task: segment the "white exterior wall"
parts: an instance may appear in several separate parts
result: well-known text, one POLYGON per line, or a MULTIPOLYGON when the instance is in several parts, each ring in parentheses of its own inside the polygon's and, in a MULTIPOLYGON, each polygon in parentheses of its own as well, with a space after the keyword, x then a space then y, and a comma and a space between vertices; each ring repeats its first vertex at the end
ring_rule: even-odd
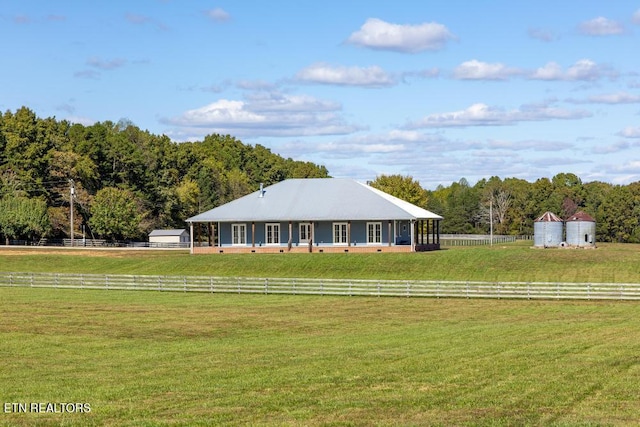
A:
POLYGON ((149 236, 149 242, 152 243, 189 243, 190 239, 189 237, 189 233, 185 231, 185 232, 180 235, 169 235, 149 236))

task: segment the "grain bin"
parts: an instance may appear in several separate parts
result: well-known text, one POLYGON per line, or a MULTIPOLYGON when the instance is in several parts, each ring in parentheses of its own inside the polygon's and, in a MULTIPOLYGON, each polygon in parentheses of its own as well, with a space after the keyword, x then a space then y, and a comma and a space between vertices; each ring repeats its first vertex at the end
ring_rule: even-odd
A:
POLYGON ((550 212, 547 212, 535 220, 534 225, 534 247, 559 247, 563 241, 563 221, 556 215, 550 212))
POLYGON ((584 212, 580 211, 566 219, 566 241, 569 246, 580 247, 595 247, 596 222, 593 218, 584 212))

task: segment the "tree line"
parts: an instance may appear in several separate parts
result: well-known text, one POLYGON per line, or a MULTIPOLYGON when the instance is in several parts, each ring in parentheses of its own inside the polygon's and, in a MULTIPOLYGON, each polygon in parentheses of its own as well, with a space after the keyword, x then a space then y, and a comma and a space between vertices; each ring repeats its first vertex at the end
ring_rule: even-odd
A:
POLYGON ((127 120, 99 122, 89 126, 51 118, 40 118, 26 106, 14 111, 7 111, 0 115, 0 233, 6 240, 17 239, 35 240, 43 237, 62 238, 70 235, 70 206, 72 197, 76 214, 74 225, 76 236, 85 231, 87 238, 101 238, 113 240, 145 239, 148 232, 156 228, 183 228, 186 218, 220 205, 256 190, 261 182, 267 185, 290 178, 329 177, 325 166, 281 157, 262 145, 248 145, 229 135, 208 135, 201 141, 176 143, 164 135, 155 135, 139 128, 127 120))
POLYGON ((377 177, 372 185, 445 217, 441 225, 441 233, 468 234, 488 234, 493 221, 494 233, 509 235, 533 235, 534 221, 547 211, 553 212, 565 220, 580 210, 596 219, 597 240, 603 242, 621 242, 640 243, 640 181, 625 185, 618 185, 597 181, 583 183, 579 177, 572 173, 560 173, 550 178, 541 178, 533 182, 515 178, 502 179, 496 176, 481 180, 472 186, 464 178, 447 186, 441 185, 432 191, 425 190, 410 176, 393 175, 377 177))
MULTIPOLYGON (((155 135, 143 130, 126 120, 100 122, 87 126, 53 118, 40 118, 28 108, 24 107, 0 115, 0 235, 6 239, 36 240, 42 237, 61 238, 69 236, 71 197, 76 209, 75 231, 79 234, 84 230, 87 238, 102 238, 114 240, 144 240, 150 230, 157 228, 183 228, 185 219, 256 190, 261 182, 268 185, 290 178, 325 178, 330 176, 326 167, 279 156, 262 145, 248 145, 229 135, 208 135, 201 141, 176 143, 164 135, 155 135)), ((534 220, 548 210, 565 219, 580 210, 596 218, 597 241, 640 243, 640 182, 618 185, 596 181, 584 183, 573 173, 560 173, 551 178, 541 178, 533 182, 515 178, 490 177, 471 185, 464 179, 428 191, 410 176, 381 175, 371 182, 373 186, 443 216, 441 233, 488 233, 492 222, 495 234, 532 235, 534 220)))

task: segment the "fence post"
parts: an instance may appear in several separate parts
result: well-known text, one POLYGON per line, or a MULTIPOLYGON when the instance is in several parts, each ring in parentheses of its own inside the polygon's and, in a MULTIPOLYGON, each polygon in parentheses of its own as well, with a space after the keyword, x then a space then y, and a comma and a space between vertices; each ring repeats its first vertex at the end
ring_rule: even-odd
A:
POLYGON ((381 295, 381 286, 379 281, 378 280, 377 287, 377 296, 380 297, 381 295))
POLYGON ((268 278, 265 278, 264 289, 264 293, 265 295, 268 294, 268 278))
POLYGON ((187 280, 186 276, 183 276, 183 292, 186 292, 187 290, 187 280))
POLYGON ((108 291, 109 287, 109 276, 107 275, 105 275, 105 280, 106 288, 108 291))

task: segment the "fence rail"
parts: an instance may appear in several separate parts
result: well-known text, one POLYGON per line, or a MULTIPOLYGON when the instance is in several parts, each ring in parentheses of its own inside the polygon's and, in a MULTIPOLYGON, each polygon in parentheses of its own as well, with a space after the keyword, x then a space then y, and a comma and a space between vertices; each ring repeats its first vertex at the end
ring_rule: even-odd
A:
POLYGON ((412 281, 390 280, 359 280, 271 278, 172 276, 120 275, 0 272, 0 286, 72 289, 139 290, 220 293, 236 293, 310 295, 379 296, 408 297, 463 298, 550 299, 615 300, 640 300, 640 284, 620 283, 564 283, 542 282, 412 281))
POLYGON ((511 243, 520 240, 531 240, 529 236, 501 235, 493 235, 493 240, 490 235, 464 234, 440 234, 440 242, 442 246, 477 246, 495 244, 511 243))

